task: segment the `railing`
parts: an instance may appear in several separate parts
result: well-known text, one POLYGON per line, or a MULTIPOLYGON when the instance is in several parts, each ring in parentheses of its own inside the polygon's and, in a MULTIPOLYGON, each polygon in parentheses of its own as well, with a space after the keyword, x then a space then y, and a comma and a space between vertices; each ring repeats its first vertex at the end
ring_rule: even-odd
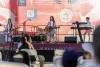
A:
MULTIPOLYGON (((23 31, 29 34, 31 36, 35 36, 36 33, 37 35, 38 28, 42 28, 43 29, 47 26, 45 25, 36 25, 38 26, 32 25, 27 25, 24 27, 22 26, 24 25, 19 25, 20 28, 21 26, 21 28, 13 30, 14 34, 14 35, 18 35, 22 33, 20 32, 23 32, 23 31), (26 28, 25 31, 22 29, 25 28, 26 28)), ((55 35, 56 41, 60 41, 60 37, 63 36, 61 37, 70 36, 74 36, 73 33, 74 32, 69 30, 72 30, 69 28, 73 26, 71 25, 57 25, 58 28, 54 30, 56 30, 56 37, 55 35), (61 32, 60 33, 61 29, 65 29, 64 30, 65 33, 61 32), (67 32, 71 31, 70 32, 70 33, 67 32)), ((76 37, 78 34, 77 32, 76 37)), ((82 34, 83 36, 83 33, 82 34)), ((91 35, 92 35, 92 34, 91 33, 91 35)))
MULTIPOLYGON (((25 27, 23 27, 23 25, 19 25, 19 27, 21 27, 21 31, 20 28, 19 29, 14 30, 14 35, 18 35, 18 34, 21 34, 21 32, 25 32, 28 33, 29 35, 33 35, 34 36, 37 32, 38 31, 38 28, 44 29, 46 27, 46 25, 37 25, 37 26, 34 26, 34 25, 27 25, 25 27), (26 28, 26 29, 23 29, 23 28, 26 28), (25 30, 25 31, 24 31, 25 30), (29 32, 29 33, 28 33, 29 32)), ((62 27, 66 27, 70 29, 71 26, 73 25, 57 25, 57 28, 55 29, 56 30, 56 35, 55 35, 56 41, 59 41, 59 36, 62 36, 62 35, 65 36, 65 35, 73 35, 73 34, 67 34, 67 30, 65 29, 66 33, 60 32, 60 30, 62 27), (59 32, 60 32, 60 33, 59 32)))

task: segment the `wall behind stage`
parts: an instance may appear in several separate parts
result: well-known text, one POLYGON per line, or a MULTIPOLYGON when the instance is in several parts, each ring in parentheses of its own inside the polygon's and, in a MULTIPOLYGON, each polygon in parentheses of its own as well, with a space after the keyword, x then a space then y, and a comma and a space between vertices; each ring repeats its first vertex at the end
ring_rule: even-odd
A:
MULTIPOLYGON (((25 21, 29 19, 29 18, 33 20, 31 21, 27 21, 26 25, 45 25, 47 24, 49 20, 51 15, 54 16, 55 20, 57 25, 66 25, 64 26, 60 26, 60 30, 59 34, 63 34, 61 33, 66 34, 64 35, 60 35, 60 40, 67 34, 72 34, 70 27, 72 26, 65 26, 68 25, 72 25, 72 22, 79 21, 85 22, 85 17, 89 16, 93 26, 97 25, 99 24, 100 16, 100 8, 99 10, 100 5, 100 3, 99 5, 100 0, 0 0, 0 22, 2 25, 6 25, 7 24, 7 20, 10 16, 12 19, 13 23, 15 26, 20 25, 25 21)), ((0 30, 1 32, 4 31, 4 27, 1 26, 0 28, 1 28, 0 30)), ((30 31, 29 27, 28 29, 27 27, 27 31, 30 31)), ((22 30, 22 28, 19 29, 22 30)))

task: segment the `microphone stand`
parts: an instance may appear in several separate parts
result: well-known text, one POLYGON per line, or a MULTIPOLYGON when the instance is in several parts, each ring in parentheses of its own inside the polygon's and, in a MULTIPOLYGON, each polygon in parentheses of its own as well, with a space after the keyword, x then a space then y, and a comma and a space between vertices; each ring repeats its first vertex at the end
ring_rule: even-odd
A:
POLYGON ((24 34, 26 31, 26 23, 27 21, 31 21, 31 19, 27 19, 29 20, 23 22, 23 30, 24 34))

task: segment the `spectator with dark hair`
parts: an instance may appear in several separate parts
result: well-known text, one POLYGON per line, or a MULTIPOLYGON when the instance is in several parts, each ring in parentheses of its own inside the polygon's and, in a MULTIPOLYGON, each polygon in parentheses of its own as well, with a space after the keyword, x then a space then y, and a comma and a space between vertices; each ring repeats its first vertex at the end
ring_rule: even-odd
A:
POLYGON ((28 50, 29 49, 34 49, 31 43, 31 39, 29 35, 27 34, 26 34, 21 38, 23 38, 22 43, 23 44, 19 47, 20 51, 21 49, 25 49, 25 47, 24 47, 26 44, 28 50))
MULTIPOLYGON (((32 44, 31 44, 31 39, 30 39, 30 36, 28 34, 24 34, 24 36, 22 37, 21 42, 22 45, 17 49, 22 50, 22 49, 34 49, 35 50, 32 44)), ((39 61, 40 62, 40 67, 43 67, 45 59, 44 56, 41 55, 37 55, 38 59, 37 61, 39 61)), ((25 57, 25 53, 20 53, 23 54, 23 57, 25 57, 24 59, 25 61, 24 62, 29 65, 28 63, 30 62, 28 60, 25 60, 25 59, 27 59, 27 57, 25 57), (25 62, 26 61, 26 62, 25 62)), ((27 54, 26 55, 27 55, 27 54)))
POLYGON ((76 67, 77 65, 77 60, 79 56, 78 52, 77 52, 74 50, 66 50, 63 55, 62 60, 62 65, 65 67, 76 67))
POLYGON ((93 42, 94 52, 96 59, 96 60, 100 65, 100 25, 98 26, 97 26, 93 34, 93 42))
POLYGON ((17 53, 19 50, 20 48, 20 50, 24 48, 25 49, 24 47, 26 46, 24 45, 25 43, 28 49, 33 49, 35 48, 31 45, 32 41, 30 36, 29 35, 22 32, 21 39, 19 43, 18 42, 18 47, 16 51, 17 53))

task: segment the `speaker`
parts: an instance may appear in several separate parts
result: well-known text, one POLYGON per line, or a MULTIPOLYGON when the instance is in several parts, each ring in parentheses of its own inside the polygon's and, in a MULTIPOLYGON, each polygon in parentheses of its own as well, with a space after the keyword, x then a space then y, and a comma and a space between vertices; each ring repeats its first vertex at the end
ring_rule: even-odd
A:
POLYGON ((39 42, 39 36, 33 36, 35 37, 31 36, 32 42, 39 42))
POLYGON ((20 42, 21 38, 20 36, 15 36, 14 38, 13 36, 13 41, 16 42, 20 42))
POLYGON ((37 36, 32 37, 31 35, 32 42, 44 42, 48 39, 47 38, 45 34, 39 34, 38 36, 37 36))
POLYGON ((77 37, 65 37, 64 42, 67 43, 77 43, 77 37))

